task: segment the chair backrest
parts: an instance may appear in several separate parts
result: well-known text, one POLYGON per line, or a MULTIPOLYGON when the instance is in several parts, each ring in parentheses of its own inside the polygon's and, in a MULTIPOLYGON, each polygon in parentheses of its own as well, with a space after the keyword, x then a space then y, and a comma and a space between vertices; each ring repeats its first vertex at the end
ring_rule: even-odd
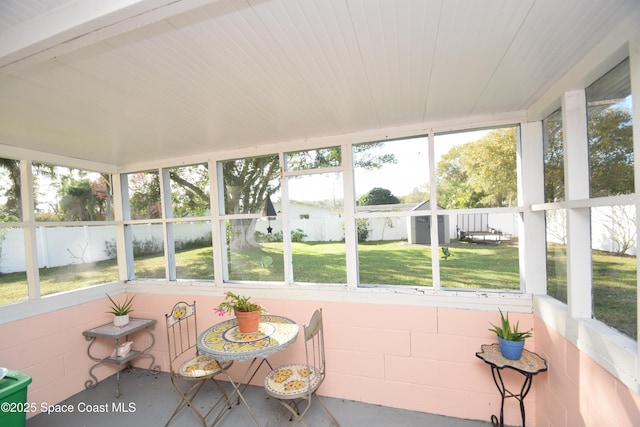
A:
POLYGON ((320 374, 320 384, 324 380, 325 374, 325 359, 324 336, 322 313, 322 308, 315 310, 308 324, 304 326, 304 330, 306 357, 307 365, 314 367, 320 374))
POLYGON ((182 301, 175 304, 169 315, 165 313, 170 367, 172 374, 174 371, 174 362, 186 353, 191 351, 196 345, 198 331, 196 317, 196 305, 195 301, 191 304, 182 301))

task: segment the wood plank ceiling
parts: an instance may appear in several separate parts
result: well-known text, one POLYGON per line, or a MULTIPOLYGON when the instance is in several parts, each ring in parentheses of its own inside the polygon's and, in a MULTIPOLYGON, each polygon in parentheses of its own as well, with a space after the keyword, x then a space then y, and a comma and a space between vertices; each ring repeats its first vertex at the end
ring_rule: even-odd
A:
POLYGON ((582 0, 395 0, 120 0, 111 2, 48 0, 1 0, 0 5, 0 143, 119 166, 141 160, 150 161, 272 143, 526 110, 610 31, 631 15, 639 16, 637 0, 586 1, 582 0))

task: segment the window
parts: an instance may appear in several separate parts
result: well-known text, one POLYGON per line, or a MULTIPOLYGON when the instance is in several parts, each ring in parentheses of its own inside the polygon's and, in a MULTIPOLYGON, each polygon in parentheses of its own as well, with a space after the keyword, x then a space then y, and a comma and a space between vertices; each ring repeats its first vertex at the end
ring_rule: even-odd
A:
POLYGON ((17 222, 22 220, 21 180, 20 169, 20 161, 11 159, 0 158, 0 187, 3 191, 0 195, 0 222, 17 222))
POLYGON ((225 280, 240 281, 284 281, 282 230, 281 220, 277 219, 273 220, 266 216, 267 199, 275 206, 279 201, 280 175, 280 164, 278 155, 267 156, 230 160, 218 163, 223 176, 221 194, 224 195, 221 206, 224 213, 223 225, 226 247, 225 280))
POLYGON ((132 173, 125 176, 128 188, 127 196, 128 204, 129 219, 134 220, 145 220, 162 218, 162 209, 160 193, 160 181, 158 171, 148 171, 144 172, 132 173))
POLYGON ((17 227, 13 227, 6 225, 0 226, 0 285, 2 289, 0 293, 0 305, 12 303, 25 300, 29 298, 26 270, 24 239, 24 232, 23 228, 17 227))
MULTIPOLYGON (((562 209, 553 209, 545 212, 547 261, 547 294, 567 304, 567 250, 566 211, 562 209)), ((545 202, 560 202, 565 200, 564 181, 564 145, 562 129, 562 110, 558 109, 543 120, 544 156, 544 194, 545 202)))
POLYGON ((113 210, 111 180, 108 174, 41 163, 26 165, 33 181, 34 211, 28 215, 36 221, 36 229, 30 230, 21 221, 25 218, 21 199, 26 177, 21 175, 21 161, 9 159, 0 159, 0 181, 4 190, 0 197, 0 281, 3 289, 0 305, 38 297, 30 294, 27 279, 27 249, 25 245, 26 230, 35 233, 31 249, 37 260, 38 275, 33 275, 34 287, 40 295, 47 295, 114 281, 118 279, 115 251, 115 227, 113 223, 113 210))
MULTIPOLYGON (((173 219, 190 219, 186 221, 171 221, 166 224, 169 243, 175 259, 175 279, 180 280, 214 280, 214 275, 212 231, 210 217, 210 201, 209 172, 207 163, 187 166, 177 167, 168 169, 171 194, 170 202, 171 206, 170 212, 173 219)), ((169 266, 170 272, 174 266, 169 266)))
POLYGON ((589 161, 591 197, 600 197, 634 193, 634 163, 632 113, 629 61, 627 59, 621 63, 586 89, 589 142, 589 161))
POLYGON ((595 318, 637 340, 637 305, 636 260, 635 251, 637 236, 635 207, 631 205, 616 205, 592 208, 591 213, 593 286, 593 314, 595 318))
POLYGON ((435 135, 437 202, 438 215, 449 219, 449 242, 441 249, 440 272, 442 287, 461 288, 510 289, 520 290, 518 227, 520 220, 517 208, 517 173, 516 164, 517 142, 517 128, 512 127, 480 131, 474 131, 435 135), (447 214, 447 210, 456 210, 455 214, 447 214))
POLYGON ((562 128, 562 113, 560 108, 543 120, 544 156, 544 182, 545 202, 551 202, 562 201, 565 199, 564 188, 564 150, 562 128))
POLYGON ((130 252, 128 262, 133 265, 133 275, 129 275, 128 279, 140 278, 153 279, 163 279, 167 277, 164 255, 164 235, 162 223, 149 221, 162 218, 162 203, 160 187, 160 173, 156 170, 152 171, 145 171, 123 175, 123 191, 125 219, 137 221, 127 223, 125 227, 125 234, 128 240, 127 245, 130 252))
MULTIPOLYGON (((359 286, 389 285, 432 286, 430 215, 428 137, 421 137, 398 140, 353 145, 354 178, 359 269, 359 286)), ((449 238, 443 222, 438 224, 443 245, 449 238)))
POLYGON ((109 246, 115 241, 115 227, 111 225, 95 225, 96 221, 106 222, 113 219, 113 204, 111 200, 111 187, 109 175, 88 171, 34 162, 32 169, 34 180, 35 217, 39 225, 36 230, 37 250, 39 261, 40 294, 45 295, 117 280, 117 267, 115 257, 109 246), (63 225, 49 226, 45 223, 54 221, 70 223, 63 225), (90 225, 82 224, 92 220, 90 225))
POLYGON ((309 219, 299 219, 291 221, 291 248, 293 264, 293 274, 292 281, 299 282, 328 283, 347 283, 346 266, 346 254, 343 223, 344 207, 342 172, 327 172, 325 173, 309 173, 301 175, 286 177, 289 191, 289 209, 294 218, 297 211, 312 212, 309 219))
POLYGON ((562 302, 567 303, 567 250, 566 243, 567 239, 566 222, 566 211, 563 209, 554 209, 545 211, 547 262, 546 260, 547 272, 547 294, 557 299, 562 302))
POLYGON ((0 187, 3 191, 0 195, 0 284, 2 288, 0 295, 0 305, 26 300, 28 296, 28 288, 25 261, 24 235, 23 228, 11 224, 22 221, 22 213, 20 161, 11 159, 0 158, 0 187))
MULTIPOLYGON (((637 273, 636 262, 637 228, 635 206, 630 204, 619 204, 616 200, 603 199, 598 207, 590 208, 591 233, 593 296, 593 317, 637 340, 637 273)), ((586 89, 586 95, 588 119, 590 188, 591 198, 603 198, 634 193, 634 165, 632 107, 629 62, 627 58, 586 89)))
POLYGON ((291 218, 290 231, 292 266, 291 282, 339 284, 347 283, 345 238, 344 233, 344 188, 342 168, 342 154, 341 147, 324 148, 285 153, 286 166, 284 175, 288 191, 288 211, 291 218))

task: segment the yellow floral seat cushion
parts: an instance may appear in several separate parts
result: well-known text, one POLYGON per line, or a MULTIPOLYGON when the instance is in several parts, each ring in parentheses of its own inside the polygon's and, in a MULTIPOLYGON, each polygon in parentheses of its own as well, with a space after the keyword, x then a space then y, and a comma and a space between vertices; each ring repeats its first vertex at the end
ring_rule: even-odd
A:
POLYGON ((322 379, 319 371, 313 367, 305 364, 289 364, 280 367, 272 371, 265 377, 264 386, 268 393, 278 398, 291 399, 301 397, 309 393, 309 391, 314 392, 320 385, 322 379))
MULTIPOLYGON (((180 365, 178 372, 181 376, 193 378, 205 377, 219 374, 222 370, 221 365, 215 359, 205 356, 196 356, 191 358, 180 365)), ((222 365, 226 369, 230 366, 232 362, 227 362, 222 365)))

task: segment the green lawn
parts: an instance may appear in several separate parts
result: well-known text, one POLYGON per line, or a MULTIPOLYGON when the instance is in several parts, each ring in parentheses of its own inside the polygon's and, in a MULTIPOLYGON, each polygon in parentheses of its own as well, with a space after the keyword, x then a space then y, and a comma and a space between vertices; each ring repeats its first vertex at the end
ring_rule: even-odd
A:
MULTIPOLYGON (((445 261, 441 256, 440 266, 442 286, 446 288, 499 289, 518 290, 519 284, 518 248, 511 245, 487 245, 456 242, 447 246, 451 254, 445 261)), ((595 317, 636 339, 637 299, 635 257, 617 256, 602 252, 594 252, 594 309, 595 317)), ((368 242, 359 245, 359 260, 360 281, 363 286, 389 285, 412 286, 432 286, 431 247, 400 242, 368 242)), ((294 277, 297 282, 334 283, 346 283, 345 245, 341 242, 326 243, 293 243, 294 277)), ((283 282, 284 268, 281 243, 264 243, 263 248, 253 248, 247 251, 230 253, 229 273, 231 280, 283 282), (272 265, 265 261, 265 256, 272 260, 272 265)), ((43 295, 114 281, 117 277, 117 266, 114 260, 95 263, 44 269, 40 269, 41 291, 43 295)), ((176 254, 177 279, 213 279, 212 249, 209 247, 182 251, 176 254)), ((0 274, 0 305, 15 302, 28 298, 25 273, 0 274)), ((136 257, 134 269, 138 278, 165 278, 164 260, 162 256, 136 257)), ((549 264, 550 272, 549 294, 566 302, 566 279, 555 277, 554 268, 562 269, 562 259, 550 254, 549 264)))

